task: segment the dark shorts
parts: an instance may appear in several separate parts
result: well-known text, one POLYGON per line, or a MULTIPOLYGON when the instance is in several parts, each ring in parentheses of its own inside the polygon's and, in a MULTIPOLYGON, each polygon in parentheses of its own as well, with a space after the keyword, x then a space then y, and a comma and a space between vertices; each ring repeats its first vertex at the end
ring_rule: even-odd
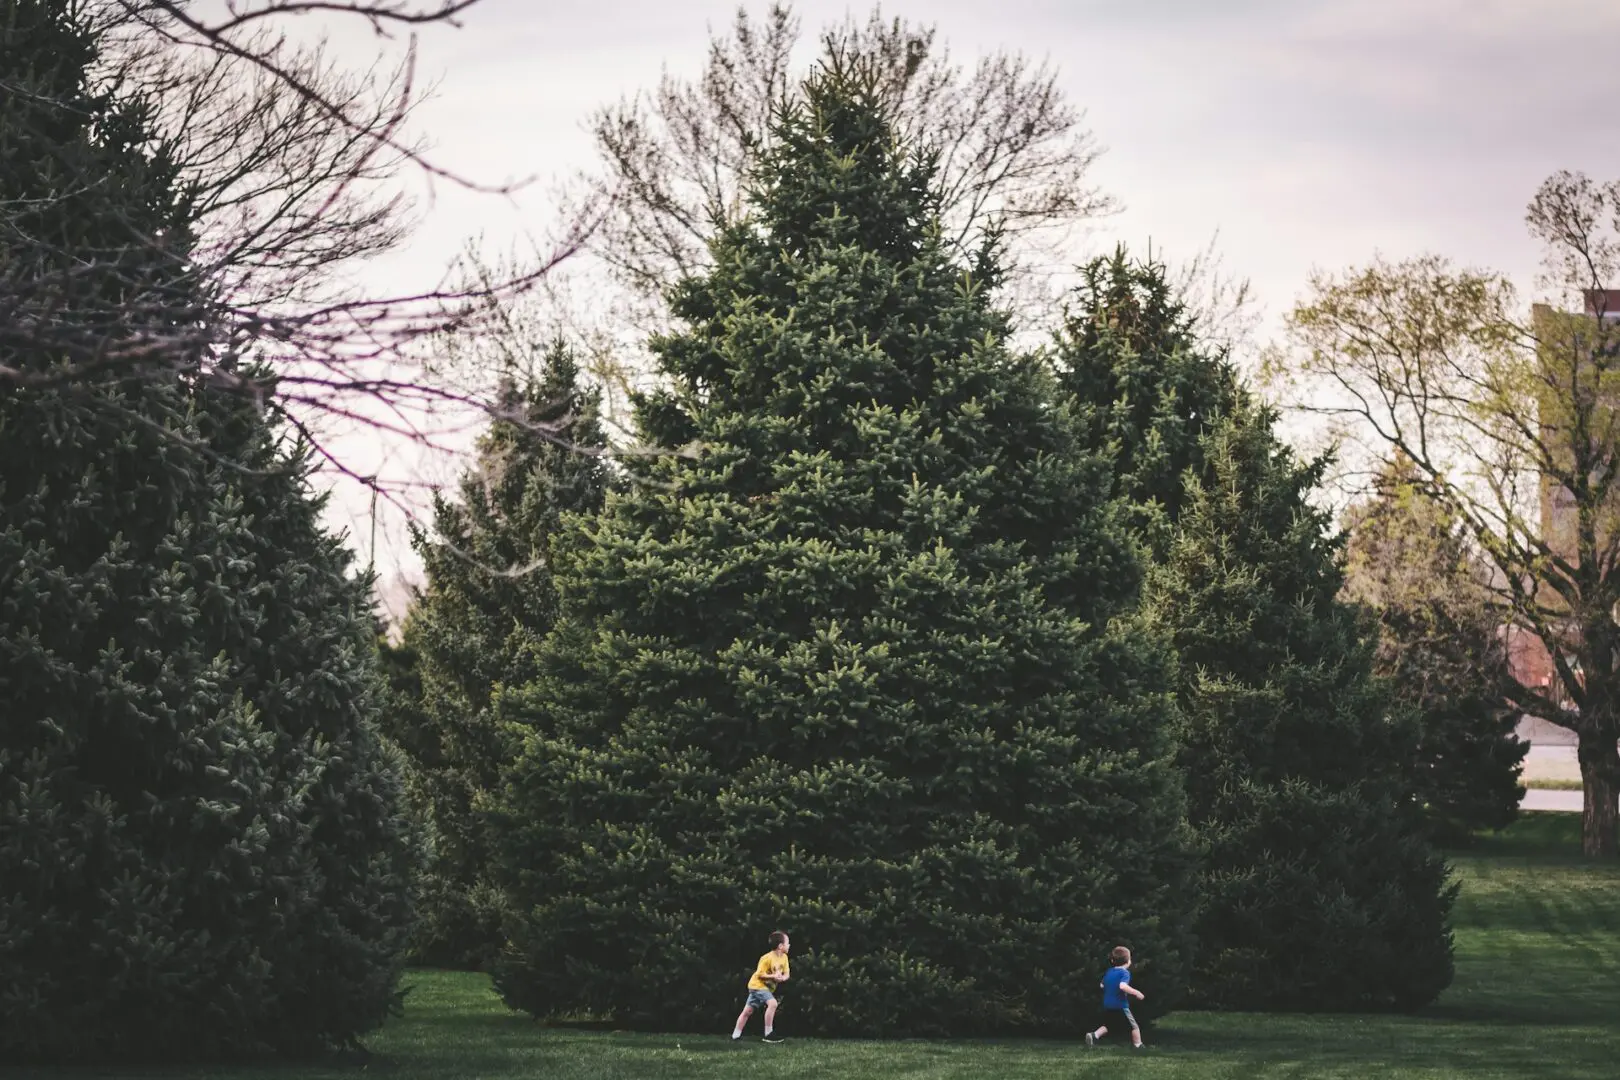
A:
POLYGON ((745 1007, 758 1008, 766 1008, 776 1000, 769 990, 754 990, 750 989, 745 1007))
POLYGON ((1102 1026, 1106 1027, 1112 1033, 1122 1033, 1138 1029, 1138 1024, 1128 1007, 1117 1009, 1107 1008, 1103 1009, 1103 1019, 1102 1026))

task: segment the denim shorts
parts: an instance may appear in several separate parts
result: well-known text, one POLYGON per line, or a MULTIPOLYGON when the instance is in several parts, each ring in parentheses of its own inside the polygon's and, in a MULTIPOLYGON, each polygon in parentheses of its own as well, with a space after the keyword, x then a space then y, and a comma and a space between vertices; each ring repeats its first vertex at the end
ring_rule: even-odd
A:
POLYGON ((754 990, 750 989, 745 1007, 764 1008, 775 1002, 773 994, 767 990, 754 990))

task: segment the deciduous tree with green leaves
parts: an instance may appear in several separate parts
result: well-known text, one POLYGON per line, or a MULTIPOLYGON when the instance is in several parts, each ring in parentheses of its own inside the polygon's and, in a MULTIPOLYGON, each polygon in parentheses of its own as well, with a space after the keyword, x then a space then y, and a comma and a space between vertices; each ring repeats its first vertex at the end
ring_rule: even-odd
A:
POLYGON ((1584 788, 1583 849, 1592 856, 1620 857, 1620 566, 1620 408, 1620 293, 1610 290, 1620 283, 1620 180, 1601 185, 1578 173, 1559 172, 1546 180, 1530 203, 1525 219, 1545 250, 1549 302, 1524 308, 1510 279, 1494 271, 1459 268, 1437 255, 1316 276, 1309 296, 1290 314, 1288 343, 1268 363, 1296 406, 1333 424, 1345 445, 1377 463, 1403 454, 1420 476, 1425 493, 1455 515, 1491 569, 1488 585, 1497 620, 1540 653, 1546 676, 1527 670, 1507 687, 1514 708, 1575 733, 1584 788))
POLYGON ((1415 710, 1420 722, 1416 780, 1426 815, 1438 840, 1451 844, 1465 844, 1477 830, 1504 828, 1515 819, 1523 790, 1518 778, 1529 744, 1514 736, 1519 712, 1511 706, 1509 644, 1492 601, 1489 569, 1467 538, 1462 521, 1442 503, 1428 496, 1412 463, 1402 457, 1379 473, 1372 497, 1352 505, 1343 517, 1347 533, 1345 599, 1367 605, 1378 619, 1379 639, 1374 671, 1388 680, 1397 701, 1415 710))

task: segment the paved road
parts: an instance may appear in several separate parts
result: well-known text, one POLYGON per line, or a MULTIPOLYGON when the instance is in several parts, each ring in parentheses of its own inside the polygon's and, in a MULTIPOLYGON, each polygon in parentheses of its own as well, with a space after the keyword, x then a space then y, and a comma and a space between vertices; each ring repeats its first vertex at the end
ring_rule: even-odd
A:
MULTIPOLYGON (((1524 779, 1579 780, 1580 773, 1576 752, 1570 733, 1544 724, 1545 730, 1537 732, 1524 763, 1524 779)), ((1523 810, 1575 812, 1582 811, 1583 796, 1581 791, 1541 789, 1531 787, 1520 802, 1523 810)), ((1522 723, 1520 737, 1529 737, 1522 723)))
POLYGON ((1583 805, 1583 793, 1579 791, 1553 790, 1531 788, 1526 791, 1520 805, 1522 810, 1581 812, 1583 805))

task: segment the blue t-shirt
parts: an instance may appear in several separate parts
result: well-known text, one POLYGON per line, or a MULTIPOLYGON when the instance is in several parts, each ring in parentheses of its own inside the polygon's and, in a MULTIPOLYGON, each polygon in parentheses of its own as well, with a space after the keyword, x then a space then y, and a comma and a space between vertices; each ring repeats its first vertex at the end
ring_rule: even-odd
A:
POLYGON ((1107 1009, 1127 1009, 1130 1001, 1121 987, 1130 981, 1130 970, 1123 966, 1110 968, 1103 978, 1102 983, 1104 992, 1103 999, 1103 1007, 1107 1009))

